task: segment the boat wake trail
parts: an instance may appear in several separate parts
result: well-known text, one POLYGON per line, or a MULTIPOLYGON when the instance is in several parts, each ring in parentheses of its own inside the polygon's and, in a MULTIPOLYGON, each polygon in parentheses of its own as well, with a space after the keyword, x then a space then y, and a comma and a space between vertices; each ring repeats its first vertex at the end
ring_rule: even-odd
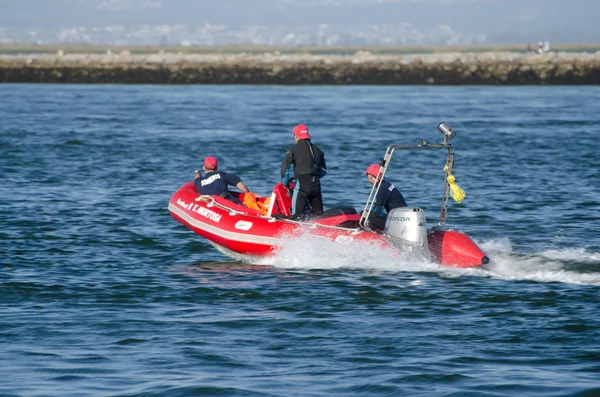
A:
POLYGON ((542 282, 558 282, 570 284, 600 286, 600 252, 589 252, 583 248, 555 249, 550 249, 535 253, 523 254, 514 252, 508 238, 498 240, 479 243, 492 259, 484 272, 492 278, 515 280, 528 280, 542 282))
POLYGON ((371 245, 355 241, 347 245, 326 239, 308 235, 300 239, 290 239, 273 257, 262 259, 260 264, 273 266, 277 268, 315 270, 340 269, 369 270, 388 272, 434 272, 446 277, 474 276, 508 280, 527 280, 539 282, 557 282, 571 284, 600 286, 600 253, 589 252, 583 249, 547 250, 539 253, 523 254, 514 252, 508 238, 478 243, 491 258, 491 262, 484 268, 470 268, 466 269, 443 267, 425 258, 408 253, 377 249, 371 245))

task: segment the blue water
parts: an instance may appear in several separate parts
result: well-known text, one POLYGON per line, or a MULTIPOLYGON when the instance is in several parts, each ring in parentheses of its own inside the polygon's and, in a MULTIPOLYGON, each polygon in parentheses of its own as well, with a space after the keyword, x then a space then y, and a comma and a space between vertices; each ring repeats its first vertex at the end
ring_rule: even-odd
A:
MULTIPOLYGON (((289 87, 0 85, 0 396, 491 396, 596 396, 600 390, 600 87, 289 87), (293 142, 291 130, 299 121, 308 125, 315 142, 325 152, 330 174, 323 181, 325 206, 363 206, 370 188, 362 171, 382 157, 388 144, 442 140, 435 126, 445 120, 457 131, 454 175, 468 196, 462 204, 451 202, 447 225, 468 233, 492 258, 488 269, 448 269, 426 262, 307 238, 289 243, 268 267, 229 261, 202 239, 171 218, 166 206, 172 193, 192 177, 206 155, 218 156, 222 169, 237 173, 253 191, 266 195, 277 181, 282 154, 293 142)), ((401 190, 409 205, 423 207, 430 225, 437 221, 445 158, 441 152, 397 152, 387 176, 401 190)))

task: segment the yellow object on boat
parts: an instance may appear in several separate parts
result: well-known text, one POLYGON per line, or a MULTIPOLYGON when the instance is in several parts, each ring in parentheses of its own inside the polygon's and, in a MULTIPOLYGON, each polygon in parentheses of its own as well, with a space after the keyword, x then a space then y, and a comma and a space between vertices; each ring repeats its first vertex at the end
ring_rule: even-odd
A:
POLYGON ((450 173, 448 169, 448 168, 447 164, 444 169, 447 173, 448 174, 447 179, 450 189, 450 193, 452 198, 458 203, 462 202, 466 196, 466 194, 464 190, 458 186, 455 182, 455 177, 451 174, 450 173))

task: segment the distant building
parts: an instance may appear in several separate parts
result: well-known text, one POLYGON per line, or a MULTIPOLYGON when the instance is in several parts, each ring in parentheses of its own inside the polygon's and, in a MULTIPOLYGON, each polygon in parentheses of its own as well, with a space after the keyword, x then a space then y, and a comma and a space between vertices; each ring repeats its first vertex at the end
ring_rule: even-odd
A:
POLYGON ((543 48, 543 52, 549 52, 550 50, 550 44, 547 40, 546 42, 545 40, 543 48))
POLYGON ((540 41, 538 41, 537 46, 537 52, 538 54, 542 54, 544 52, 543 47, 543 43, 540 41))

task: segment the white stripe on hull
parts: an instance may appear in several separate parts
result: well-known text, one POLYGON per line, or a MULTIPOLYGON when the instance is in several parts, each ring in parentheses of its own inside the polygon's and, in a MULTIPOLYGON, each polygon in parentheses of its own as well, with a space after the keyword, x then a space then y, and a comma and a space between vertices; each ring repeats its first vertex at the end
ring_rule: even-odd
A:
POLYGON ((203 222, 194 218, 172 203, 169 203, 168 209, 181 218, 187 223, 192 226, 225 239, 237 242, 279 247, 283 245, 284 239, 273 237, 260 236, 229 231, 223 229, 203 222))

